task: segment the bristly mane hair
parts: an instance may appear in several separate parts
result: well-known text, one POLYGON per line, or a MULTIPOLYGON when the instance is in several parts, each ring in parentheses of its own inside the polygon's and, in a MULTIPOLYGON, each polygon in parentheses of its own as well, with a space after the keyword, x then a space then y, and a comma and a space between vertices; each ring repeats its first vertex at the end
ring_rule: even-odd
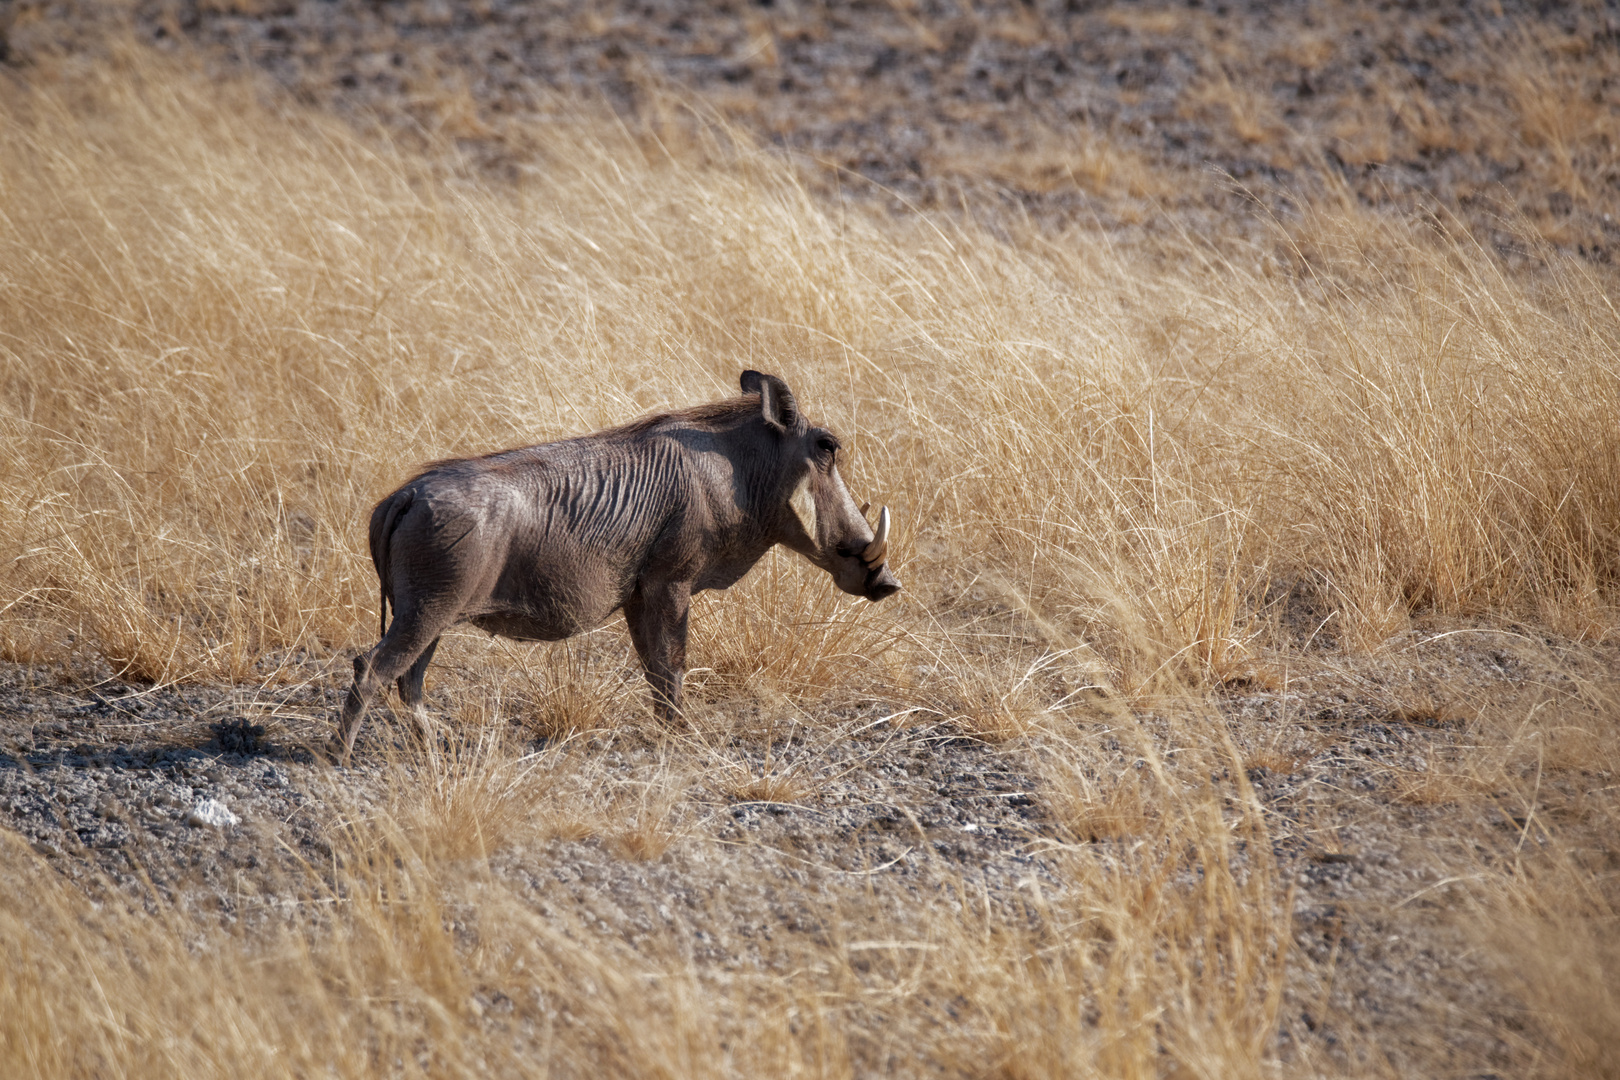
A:
POLYGON ((759 394, 748 394, 740 397, 698 404, 682 409, 650 414, 598 433, 604 436, 620 436, 637 434, 669 421, 699 423, 733 421, 760 414, 759 394))
MULTIPOLYGON (((759 394, 746 394, 739 397, 703 403, 676 410, 648 414, 620 425, 570 438, 633 436, 668 422, 711 423, 732 421, 760 415, 759 394)), ((534 444, 526 444, 473 455, 432 460, 421 465, 412 480, 418 479, 434 470, 462 462, 486 460, 525 449, 534 444)))

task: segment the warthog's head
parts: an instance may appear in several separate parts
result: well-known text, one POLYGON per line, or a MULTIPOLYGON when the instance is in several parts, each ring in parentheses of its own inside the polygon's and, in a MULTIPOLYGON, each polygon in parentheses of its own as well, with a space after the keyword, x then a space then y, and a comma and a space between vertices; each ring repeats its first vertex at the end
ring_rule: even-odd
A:
POLYGON ((750 370, 742 373, 741 386, 745 393, 759 394, 764 422, 776 437, 786 504, 780 541, 829 573, 842 591, 877 602, 901 590, 901 584, 886 566, 890 517, 887 507, 882 508, 875 531, 864 515, 869 506, 856 506, 839 473, 840 442, 829 430, 811 425, 799 410, 791 391, 782 379, 750 370))

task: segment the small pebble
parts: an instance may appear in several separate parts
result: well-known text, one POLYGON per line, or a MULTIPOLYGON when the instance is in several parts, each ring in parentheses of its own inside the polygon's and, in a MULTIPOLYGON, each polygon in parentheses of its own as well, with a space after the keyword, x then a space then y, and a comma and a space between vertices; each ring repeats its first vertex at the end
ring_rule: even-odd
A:
POLYGON ((208 826, 218 828, 238 824, 241 819, 221 802, 213 799, 204 799, 195 804, 184 819, 187 825, 198 827, 208 826))

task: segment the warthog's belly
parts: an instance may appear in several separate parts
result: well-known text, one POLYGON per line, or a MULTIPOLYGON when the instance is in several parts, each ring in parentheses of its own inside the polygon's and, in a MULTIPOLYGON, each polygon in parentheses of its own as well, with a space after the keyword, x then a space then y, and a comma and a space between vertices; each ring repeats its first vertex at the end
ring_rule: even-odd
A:
POLYGON ((560 640, 579 632, 584 628, 571 621, 566 622, 536 618, 530 615, 520 613, 498 612, 473 616, 467 621, 491 634, 522 641, 551 641, 560 640))

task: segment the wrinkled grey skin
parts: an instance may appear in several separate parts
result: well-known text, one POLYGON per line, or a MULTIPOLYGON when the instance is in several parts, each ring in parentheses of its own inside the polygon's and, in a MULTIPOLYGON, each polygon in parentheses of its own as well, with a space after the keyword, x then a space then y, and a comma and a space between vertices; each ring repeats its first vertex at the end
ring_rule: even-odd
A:
POLYGON ((443 631, 462 621, 517 640, 557 640, 598 627, 621 609, 647 675, 659 717, 669 723, 680 715, 689 605, 693 592, 730 587, 774 545, 784 544, 827 572, 841 590, 877 602, 902 588, 886 565, 887 537, 877 537, 838 474, 838 440, 805 419, 785 382, 774 376, 744 371, 741 397, 645 418, 595 434, 473 458, 437 462, 376 505, 370 520, 370 549, 381 583, 384 621, 391 602, 395 615, 378 645, 355 661, 355 678, 341 713, 339 731, 344 759, 352 750, 367 705, 377 691, 396 679, 402 700, 429 731, 422 704, 424 675, 443 631))

